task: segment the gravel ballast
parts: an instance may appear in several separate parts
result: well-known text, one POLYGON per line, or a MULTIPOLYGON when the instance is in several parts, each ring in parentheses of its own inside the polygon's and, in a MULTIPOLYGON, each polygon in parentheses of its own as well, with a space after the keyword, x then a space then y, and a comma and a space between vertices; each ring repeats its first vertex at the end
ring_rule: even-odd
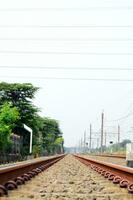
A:
POLYGON ((67 156, 51 167, 34 178, 30 181, 29 181, 24 185, 20 186, 19 189, 9 192, 9 196, 0 198, 0 199, 5 200, 27 200, 31 199, 38 200, 57 200, 55 199, 64 200, 128 200, 133 199, 133 195, 128 193, 127 189, 123 189, 118 186, 113 184, 100 175, 84 165, 77 160, 71 155, 67 155, 67 156))

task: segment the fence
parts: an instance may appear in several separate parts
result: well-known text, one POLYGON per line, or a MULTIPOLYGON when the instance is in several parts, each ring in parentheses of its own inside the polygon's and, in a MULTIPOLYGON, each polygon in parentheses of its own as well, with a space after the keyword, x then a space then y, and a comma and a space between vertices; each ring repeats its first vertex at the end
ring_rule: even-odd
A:
POLYGON ((3 154, 5 155, 0 155, 0 164, 5 164, 10 163, 14 162, 13 163, 18 161, 22 161, 27 159, 27 156, 23 156, 19 154, 3 154))

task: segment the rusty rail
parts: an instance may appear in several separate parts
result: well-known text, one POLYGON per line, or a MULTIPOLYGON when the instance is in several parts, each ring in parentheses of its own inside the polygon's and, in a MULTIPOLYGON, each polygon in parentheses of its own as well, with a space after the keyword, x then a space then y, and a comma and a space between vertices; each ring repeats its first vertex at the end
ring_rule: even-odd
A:
POLYGON ((119 184, 121 188, 127 188, 130 193, 133 193, 133 169, 131 168, 118 165, 110 163, 97 160, 95 160, 91 158, 85 158, 81 156, 77 155, 74 155, 79 161, 86 165, 92 167, 90 168, 102 175, 106 178, 111 181, 115 184, 119 184))
POLYGON ((91 155, 94 156, 106 157, 110 157, 117 158, 126 159, 126 155, 122 154, 123 155, 117 154, 93 154, 95 155, 91 155))
POLYGON ((57 162, 65 156, 66 155, 62 155, 54 157, 47 159, 41 159, 36 161, 32 161, 27 163, 26 162, 16 165, 3 168, 0 169, 0 196, 6 195, 8 194, 8 190, 12 190, 18 187, 18 185, 20 185, 24 184, 24 183, 40 173, 52 165, 57 162))

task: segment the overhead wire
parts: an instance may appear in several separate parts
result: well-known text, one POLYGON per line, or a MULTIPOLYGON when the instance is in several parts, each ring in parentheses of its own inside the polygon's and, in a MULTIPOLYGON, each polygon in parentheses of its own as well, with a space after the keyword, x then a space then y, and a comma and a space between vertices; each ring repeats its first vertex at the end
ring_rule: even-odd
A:
POLYGON ((117 67, 113 68, 115 67, 68 67, 60 66, 62 67, 56 66, 55 67, 49 66, 50 67, 46 66, 8 66, 0 65, 0 68, 12 69, 13 68, 18 69, 22 68, 23 69, 39 69, 46 70, 44 69, 49 70, 87 70, 94 71, 92 70, 97 71, 133 71, 133 66, 132 68, 130 67, 131 68, 127 67, 124 68, 120 67, 122 68, 117 67))
POLYGON ((32 41, 90 41, 88 42, 95 41, 93 42, 98 41, 106 41, 113 42, 111 41, 119 42, 124 41, 128 42, 129 40, 129 42, 133 41, 133 38, 6 38, 2 37, 4 38, 0 38, 0 40, 8 40, 6 41, 10 40, 17 41, 21 40, 19 41, 23 40, 22 41, 24 40, 29 41, 27 40, 32 41))
POLYGON ((88 11, 93 10, 93 11, 96 10, 106 10, 104 11, 109 10, 132 10, 133 8, 133 6, 129 5, 130 6, 103 6, 105 7, 101 6, 97 6, 85 7, 80 8, 82 7, 42 7, 44 8, 39 7, 33 8, 35 7, 29 8, 30 7, 25 8, 27 7, 23 8, 2 8, 1 7, 0 12, 7 12, 11 11, 15 12, 20 11, 18 12, 23 11, 21 12, 26 11, 86 11, 90 10, 88 11))
POLYGON ((133 28, 133 25, 21 25, 17 24, 19 25, 4 24, 0 24, 0 28, 57 28, 62 29, 60 28, 64 29, 69 28, 73 29, 84 28, 84 29, 89 28, 89 29, 92 28, 109 28, 107 29, 114 28, 133 28))
POLYGON ((62 52, 64 51, 59 52, 53 51, 54 52, 50 51, 21 51, 11 50, 13 51, 7 50, 0 50, 0 54, 47 54, 62 55, 90 55, 103 56, 101 55, 108 56, 116 56, 120 55, 127 56, 132 56, 133 54, 133 53, 129 53, 123 52, 125 53, 119 52, 115 52, 117 53, 113 52, 108 53, 104 52, 103 53, 99 52, 62 52))
MULTIPOLYGON (((80 11, 97 10, 101 10, 99 9, 105 10, 109 9, 114 10, 132 10, 133 8, 132 6, 128 6, 124 7, 122 6, 118 6, 120 7, 99 7, 79 8, 18 8, 0 9, 0 12, 17 11, 68 11, 80 11)), ((90 28, 104 28, 108 29, 113 28, 133 28, 133 26, 128 25, 122 26, 124 25, 112 26, 94 26, 90 25, 78 26, 62 26, 58 25, 53 26, 39 25, 0 25, 0 28, 60 28, 72 28, 70 29, 79 28, 85 28, 83 29, 90 28)), ((133 53, 101 53, 91 52, 93 53, 85 52, 51 52, 31 51, 0 51, 0 53, 13 54, 49 54, 78 55, 133 55, 133 53)), ((35 67, 31 66, 0 66, 0 68, 22 68, 27 69, 25 68, 37 69, 35 68, 44 69, 50 69, 77 70, 112 70, 129 71, 133 71, 133 68, 104 68, 82 67, 78 68, 70 67, 51 67, 39 66, 35 67)), ((6 76, 6 78, 23 78, 30 79, 28 78, 35 79, 58 80, 71 80, 100 81, 124 82, 133 82, 133 79, 101 79, 77 78, 73 78, 69 77, 65 78, 59 77, 49 77, 37 76, 33 77, 17 76, 6 76)), ((53 40, 57 41, 62 39, 56 39, 32 38, 4 38, 0 38, 0 40, 53 40)), ((125 116, 116 120, 112 120, 112 121, 116 121, 124 119, 128 117, 133 114, 133 112, 129 113, 125 116)), ((118 41, 133 41, 133 39, 121 39, 117 40, 118 41)), ((116 41, 116 40, 102 39, 104 40, 96 40, 95 38, 95 41, 116 41)), ((82 39, 84 40, 79 39, 82 41, 92 41, 92 39, 82 39)), ((69 40, 64 39, 67 41, 69 40)))
POLYGON ((53 77, 37 76, 29 76, 31 77, 27 76, 16 76, 12 75, 14 76, 0 76, 0 78, 17 78, 22 79, 20 78, 25 79, 38 79, 42 80, 40 79, 53 80, 65 80, 80 81, 100 81, 115 82, 133 82, 133 79, 108 79, 100 78, 102 79, 98 78, 84 78, 76 77, 78 78, 74 77, 76 78, 72 77, 53 77))
POLYGON ((126 115, 120 118, 113 120, 107 120, 107 122, 113 122, 120 121, 126 119, 131 116, 133 115, 133 110, 131 111, 126 115))

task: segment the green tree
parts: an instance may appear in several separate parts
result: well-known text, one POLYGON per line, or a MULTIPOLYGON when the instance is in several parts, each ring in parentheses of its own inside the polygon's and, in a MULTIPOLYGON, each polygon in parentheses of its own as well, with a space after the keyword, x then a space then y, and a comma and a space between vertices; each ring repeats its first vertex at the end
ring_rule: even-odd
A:
POLYGON ((63 148, 64 140, 62 136, 60 137, 59 137, 55 140, 54 145, 57 153, 63 153, 64 149, 63 148))
POLYGON ((38 110, 34 105, 33 106, 32 99, 33 99, 35 94, 39 88, 35 87, 30 83, 22 83, 24 84, 16 83, 7 83, 4 82, 0 83, 0 106, 1 106, 6 102, 12 103, 12 106, 17 108, 20 114, 20 123, 26 123, 29 125, 31 125, 34 117, 36 114, 38 110))
POLYGON ((33 154, 36 159, 37 156, 38 158, 41 153, 41 146, 39 145, 34 145, 33 148, 33 154))
POLYGON ((62 140, 63 139, 59 139, 57 138, 61 138, 62 134, 60 130, 58 121, 57 121, 53 119, 47 118, 43 118, 43 122, 42 137, 42 146, 43 148, 46 152, 51 154, 56 153, 57 147, 57 146, 59 147, 60 146, 60 142, 58 142, 62 140))
MULTIPOLYGON (((13 131, 18 134, 23 138, 23 152, 28 152, 27 148, 29 139, 29 134, 27 134, 23 127, 23 124, 25 124, 31 127, 33 130, 34 132, 35 126, 35 119, 37 115, 38 109, 33 103, 32 101, 34 98, 35 94, 38 90, 39 89, 38 87, 34 87, 31 83, 22 83, 24 84, 16 83, 7 83, 4 82, 0 83, 0 107, 6 102, 7 102, 13 106, 11 107, 15 107, 18 109, 20 116, 20 117, 15 126, 13 131)), ((35 142, 36 140, 37 133, 33 132, 34 140, 35 142)))
POLYGON ((19 113, 16 107, 11 108, 13 107, 10 104, 7 103, 3 104, 3 105, 0 110, 0 151, 4 151, 10 143, 11 142, 10 137, 11 134, 16 122, 17 122, 18 119, 19 121, 19 113))
MULTIPOLYGON (((22 146, 21 153, 25 155, 29 153, 29 135, 25 129, 24 131, 23 124, 24 124, 28 125, 33 131, 33 139, 34 153, 36 152, 41 153, 42 150, 46 152, 51 153, 56 152, 58 148, 59 150, 60 144, 60 143, 58 139, 62 136, 62 134, 60 130, 58 121, 57 121, 53 119, 40 117, 38 114, 39 109, 34 105, 32 101, 34 98, 35 94, 38 90, 39 88, 38 87, 34 87, 31 83, 24 83, 22 84, 18 83, 14 83, 12 84, 3 82, 1 83, 0 84, 0 109, 1 107, 1 110, 7 101, 11 108, 17 109, 19 113, 19 118, 14 122, 12 127, 7 123, 2 124, 1 128, 1 134, 8 134, 7 135, 5 143, 6 145, 8 140, 9 142, 9 136, 11 132, 12 129, 14 133, 15 133, 20 135, 23 139, 23 144, 20 146, 22 146)), ((9 119, 9 115, 8 115, 8 121, 9 119)))

